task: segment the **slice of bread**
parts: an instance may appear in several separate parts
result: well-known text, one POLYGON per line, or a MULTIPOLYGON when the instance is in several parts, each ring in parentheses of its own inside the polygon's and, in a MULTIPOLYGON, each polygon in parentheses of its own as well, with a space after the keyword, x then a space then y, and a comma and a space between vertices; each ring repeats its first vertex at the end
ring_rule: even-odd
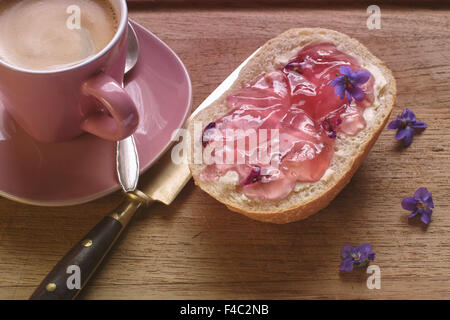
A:
POLYGON ((189 165, 195 182, 199 187, 232 210, 243 214, 253 219, 274 223, 287 223, 303 219, 326 207, 347 184, 368 153, 386 124, 394 105, 396 93, 396 85, 395 80, 391 72, 382 61, 370 53, 368 49, 356 40, 344 34, 331 30, 319 28, 302 28, 300 29, 291 29, 273 39, 269 40, 259 51, 243 68, 238 77, 229 90, 203 110, 189 123, 189 131, 194 137, 194 121, 200 121, 205 125, 219 118, 231 110, 225 103, 226 97, 233 91, 238 89, 263 73, 275 70, 283 65, 303 47, 312 43, 333 43, 339 50, 356 58, 362 67, 370 71, 375 78, 375 101, 373 105, 365 110, 364 117, 367 123, 366 127, 354 136, 339 133, 335 142, 335 151, 329 168, 319 181, 312 183, 298 183, 288 196, 280 200, 262 200, 249 198, 244 195, 232 174, 227 174, 216 181, 205 181, 198 178, 205 164, 194 164, 193 159, 189 159, 189 165))

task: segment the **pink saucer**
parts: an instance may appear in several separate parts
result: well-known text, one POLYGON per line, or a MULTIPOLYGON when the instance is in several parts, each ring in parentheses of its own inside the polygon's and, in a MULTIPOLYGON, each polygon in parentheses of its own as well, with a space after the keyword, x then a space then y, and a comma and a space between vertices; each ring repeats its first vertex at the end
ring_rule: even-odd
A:
MULTIPOLYGON (((115 143, 105 141, 87 133, 69 142, 48 144, 36 142, 23 131, 7 114, 0 99, 0 195, 13 200, 35 205, 58 206, 79 204, 101 197, 119 189, 115 168, 115 143)), ((140 42, 140 57, 136 66, 126 78, 126 89, 136 104, 140 115, 140 123, 135 136, 141 167, 141 173, 150 167, 169 147, 172 132, 183 125, 190 111, 192 99, 192 89, 188 73, 178 56, 164 43, 154 35, 132 21, 140 42)))

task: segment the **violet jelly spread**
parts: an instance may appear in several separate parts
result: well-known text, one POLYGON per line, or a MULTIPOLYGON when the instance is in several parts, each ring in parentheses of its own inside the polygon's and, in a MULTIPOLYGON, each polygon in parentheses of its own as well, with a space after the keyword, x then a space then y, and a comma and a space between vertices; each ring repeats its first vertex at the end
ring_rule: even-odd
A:
MULTIPOLYGON (((290 193, 297 182, 316 182, 321 178, 329 167, 333 155, 336 135, 341 132, 353 136, 366 127, 366 122, 363 116, 364 110, 374 103, 374 75, 368 74, 370 78, 360 85, 360 95, 352 98, 349 92, 345 90, 345 96, 341 95, 331 82, 341 75, 342 66, 350 67, 353 72, 364 70, 355 58, 338 50, 335 45, 327 43, 319 43, 305 46, 281 68, 261 75, 227 97, 226 101, 230 111, 226 115, 207 125, 202 137, 203 148, 208 147, 213 141, 212 154, 224 154, 234 147, 234 161, 223 163, 213 163, 206 166, 200 174, 200 179, 215 181, 231 172, 238 175, 238 182, 242 191, 248 198, 267 199, 282 199, 290 193), (243 133, 232 135, 232 144, 227 136, 230 129, 245 131, 253 128, 257 133, 265 128, 266 134, 257 135, 257 143, 251 148, 250 138, 243 133), (257 156, 263 147, 271 161, 258 161, 257 156), (268 148, 269 141, 278 143, 278 148, 268 148), (245 149, 237 148, 240 140, 245 142, 245 149), (245 161, 235 161, 239 157, 245 161)), ((347 82, 342 89, 351 89, 351 82, 347 82)))

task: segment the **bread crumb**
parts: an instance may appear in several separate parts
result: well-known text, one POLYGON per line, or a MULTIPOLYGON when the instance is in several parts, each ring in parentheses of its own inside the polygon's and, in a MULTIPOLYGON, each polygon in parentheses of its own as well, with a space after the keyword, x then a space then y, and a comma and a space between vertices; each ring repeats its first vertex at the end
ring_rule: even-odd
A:
POLYGON ((369 126, 374 120, 376 115, 373 107, 369 107, 364 110, 363 117, 369 126))
POLYGON ((326 182, 330 180, 335 172, 330 168, 328 168, 325 172, 321 179, 319 180, 325 181, 326 181, 326 182))
POLYGON ((234 186, 238 184, 239 180, 239 176, 237 172, 233 170, 230 170, 225 174, 219 178, 219 183, 223 184, 228 185, 234 186))

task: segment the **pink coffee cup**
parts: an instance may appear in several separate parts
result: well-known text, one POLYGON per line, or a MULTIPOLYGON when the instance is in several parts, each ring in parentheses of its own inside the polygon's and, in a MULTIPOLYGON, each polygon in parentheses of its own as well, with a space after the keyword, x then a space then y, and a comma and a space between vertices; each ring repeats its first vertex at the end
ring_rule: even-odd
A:
POLYGON ((125 0, 110 0, 115 10, 120 17, 119 27, 113 39, 101 52, 79 64, 59 70, 43 71, 36 71, 24 69, 11 65, 0 60, 0 101, 11 116, 29 134, 38 141, 47 142, 57 142, 73 139, 84 132, 88 132, 106 140, 117 141, 130 136, 136 129, 139 119, 138 111, 133 101, 121 85, 123 78, 126 59, 128 12, 125 0))

